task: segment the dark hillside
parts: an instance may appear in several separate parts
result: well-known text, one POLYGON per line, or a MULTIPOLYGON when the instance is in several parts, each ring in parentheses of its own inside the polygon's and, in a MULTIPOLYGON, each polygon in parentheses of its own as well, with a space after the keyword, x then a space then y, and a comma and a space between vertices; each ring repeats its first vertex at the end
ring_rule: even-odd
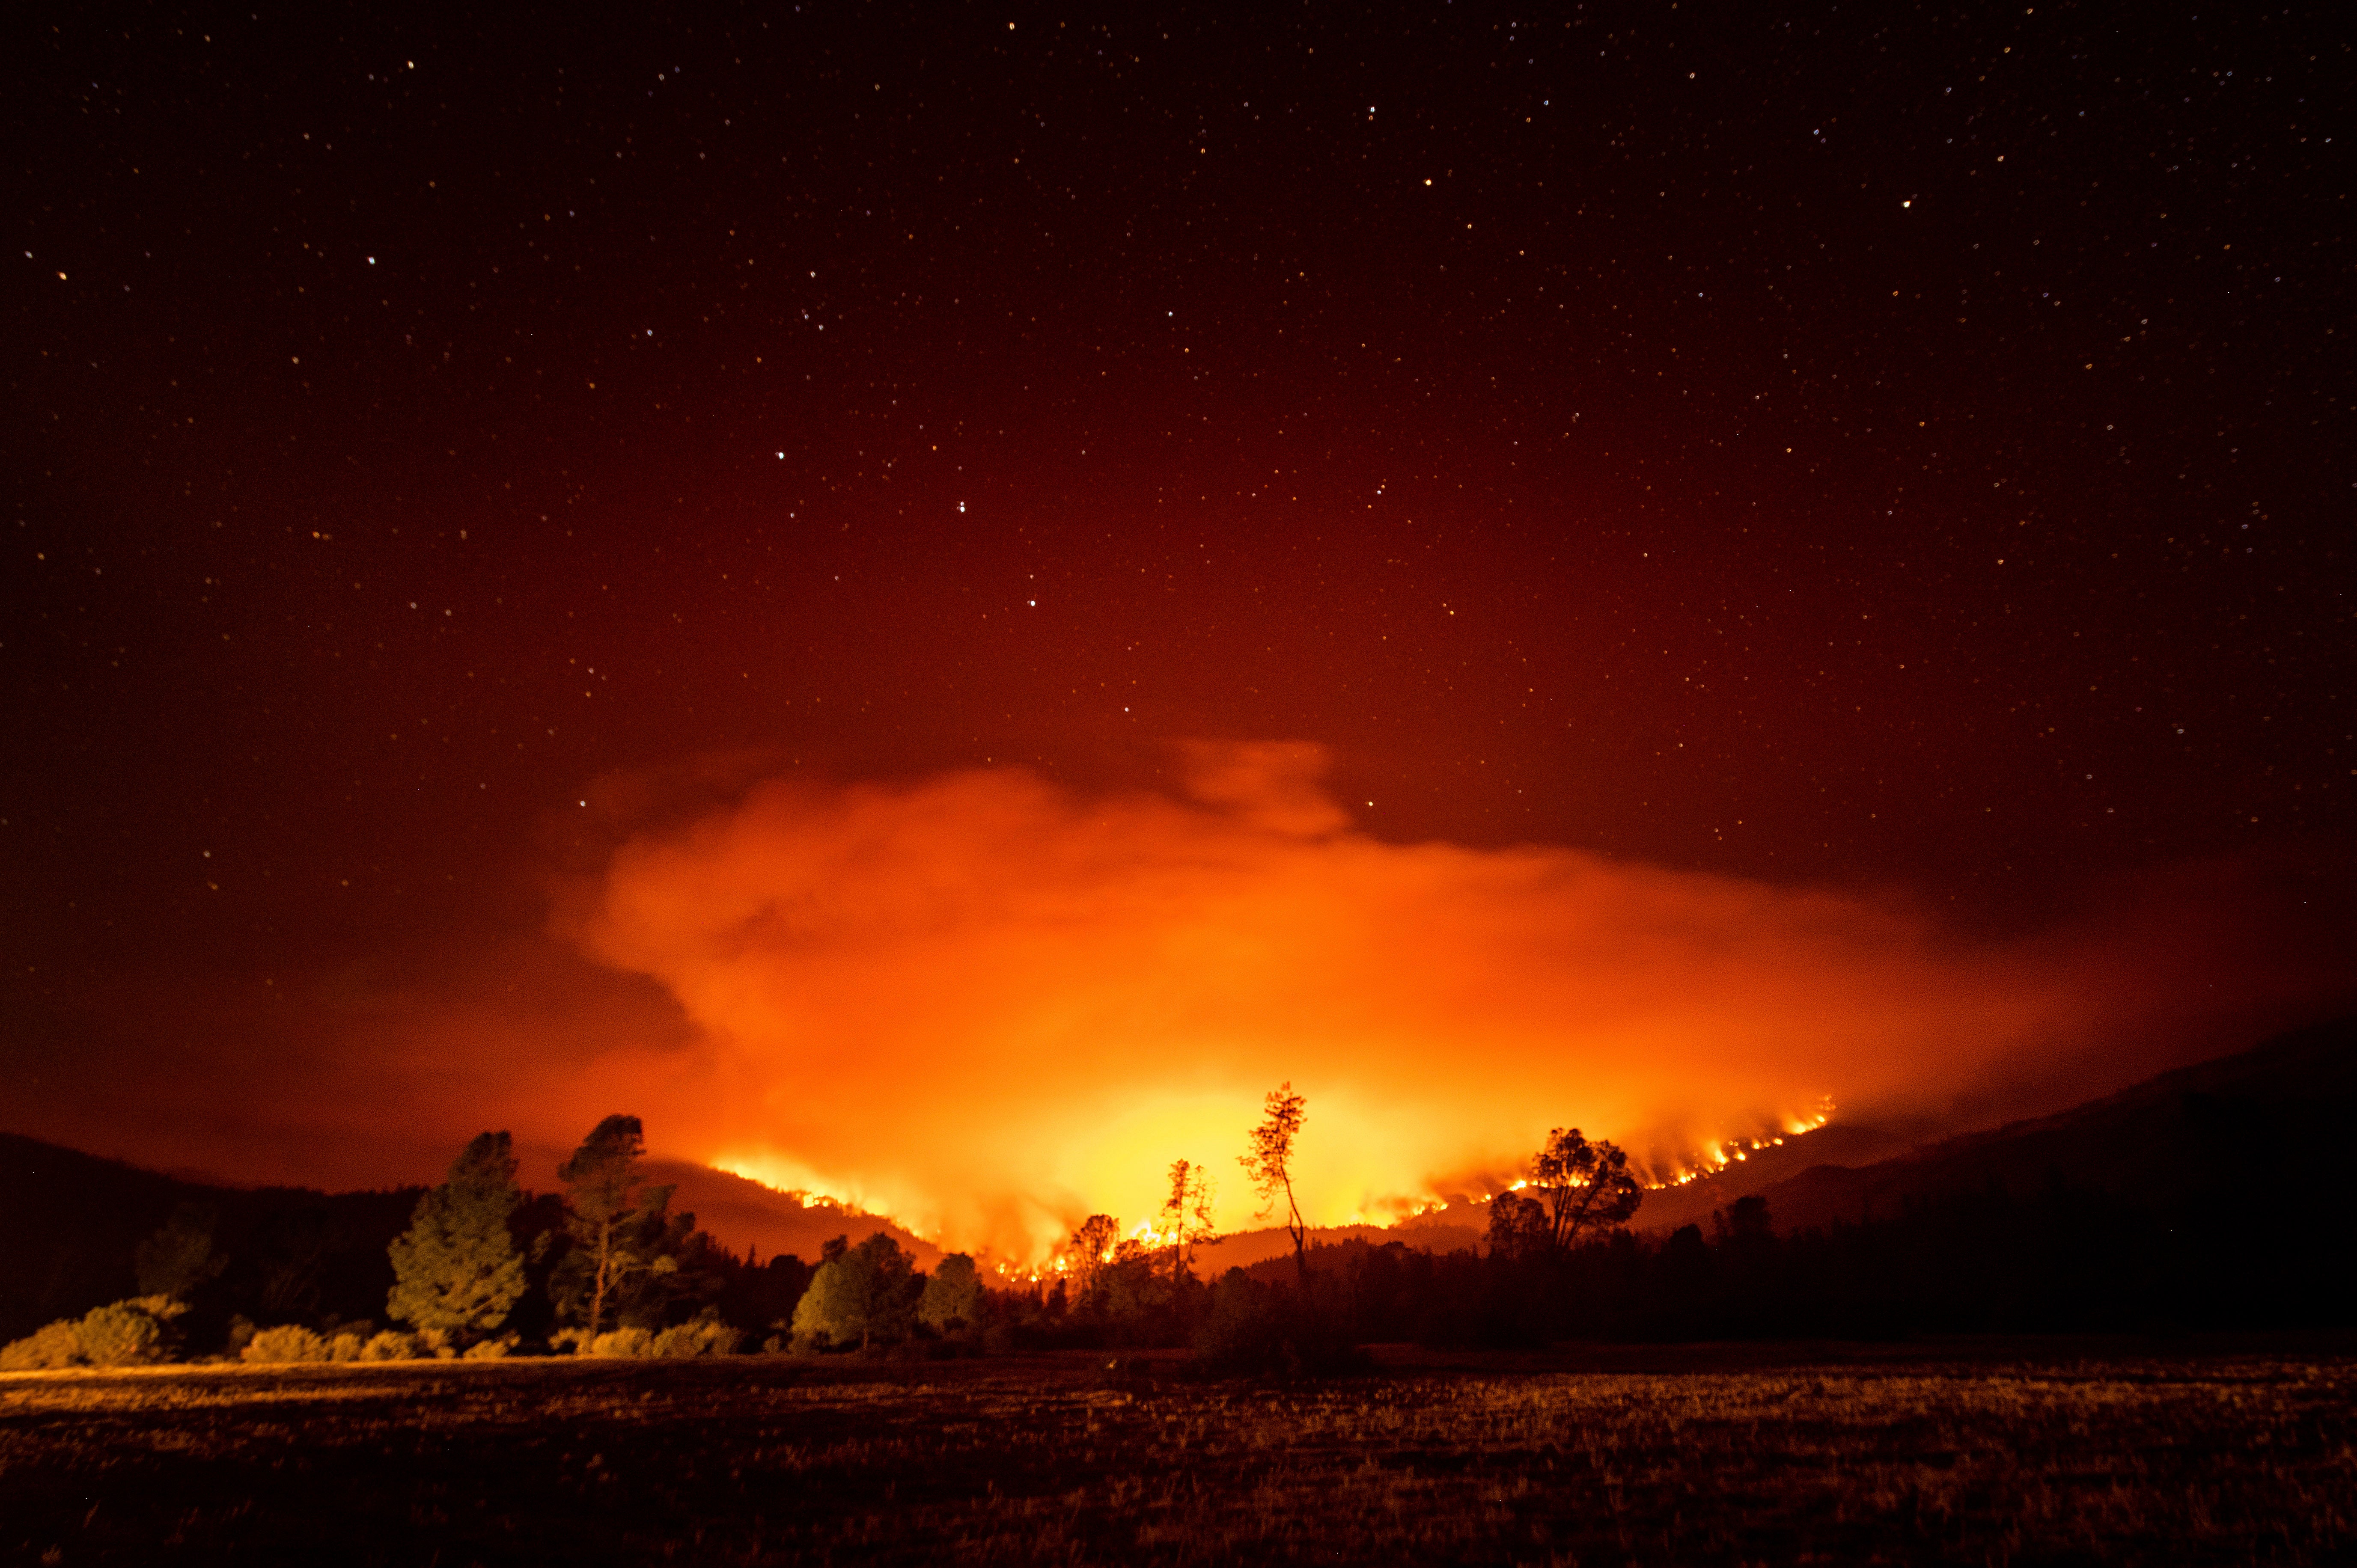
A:
MULTIPOLYGON (((175 1220, 209 1228, 220 1269, 194 1295, 197 1310, 188 1324, 192 1340, 218 1338, 234 1312, 260 1323, 382 1322, 393 1278, 385 1247, 409 1224, 420 1188, 329 1194, 304 1188, 237 1188, 170 1176, 14 1134, 0 1133, 0 1181, 16 1200, 0 1213, 0 1254, 12 1262, 0 1274, 0 1344, 42 1326, 139 1293, 135 1257, 141 1242, 175 1220)), ((692 1213, 724 1246, 815 1260, 832 1238, 887 1231, 927 1269, 939 1261, 939 1251, 887 1220, 833 1204, 811 1203, 716 1169, 651 1160, 647 1179, 675 1186, 673 1210, 692 1213)), ((562 1209, 543 1197, 517 1218, 523 1232, 561 1224, 562 1209)), ((755 1303, 747 1327, 765 1329, 776 1313, 755 1303)), ((787 1270, 786 1311, 808 1271, 787 1270)), ((763 1292, 736 1280, 735 1293, 767 1301, 763 1292)))
POLYGON ((408 1223, 419 1189, 328 1194, 302 1188, 242 1189, 203 1185, 13 1134, 0 1133, 0 1181, 15 1200, 0 1212, 0 1251, 13 1265, 0 1275, 0 1341, 17 1337, 44 1324, 137 1293, 136 1252, 141 1241, 181 1216, 209 1226, 220 1269, 197 1295, 200 1331, 212 1329, 233 1311, 263 1322, 381 1320, 392 1277, 384 1248, 408 1223))
POLYGON ((787 1254, 815 1261, 829 1240, 846 1235, 855 1243, 879 1230, 890 1235, 921 1269, 931 1269, 941 1257, 940 1249, 884 1218, 823 1199, 808 1199, 714 1167, 677 1161, 649 1160, 646 1179, 674 1186, 673 1210, 694 1213, 700 1227, 731 1248, 753 1249, 765 1257, 787 1254))
POLYGON ((1640 1230, 1666 1233, 1688 1223, 1708 1224, 1711 1214, 1741 1197, 1757 1194, 1817 1167, 1857 1168, 1902 1156, 1916 1149, 1916 1141, 1872 1128, 1838 1122, 1806 1133, 1786 1135, 1781 1143, 1750 1152, 1721 1170, 1676 1186, 1649 1189, 1634 1223, 1640 1230))
MULTIPOLYGON (((1354 1240, 1310 1251, 1324 1296, 1367 1337, 1402 1333, 1437 1343, 1529 1344, 1559 1338, 1879 1337, 1928 1332, 2179 1331, 2345 1326, 2357 1322, 2350 1258, 2357 1250, 2357 1189, 2340 1137, 2357 1118, 2357 1024, 2343 1022, 2278 1037, 2249 1052, 2165 1075, 2060 1114, 1952 1139, 1870 1165, 1722 1173, 1703 1189, 1717 1205, 1694 1218, 1691 1187, 1638 1211, 1638 1230, 1595 1240, 1570 1255, 1433 1254, 1354 1240)), ((1276 1257, 1251 1267, 1264 1285, 1283 1285, 1291 1260, 1276 1257)))
MULTIPOLYGON (((1914 1205, 1997 1190, 2020 1198, 2056 1186, 2114 1196, 2202 1223, 2272 1226, 2286 1217, 2308 1215, 2320 1196, 2349 1191, 2348 1159, 2341 1142, 2357 1114, 2357 1020, 2343 1020, 2277 1037, 2246 1052, 2158 1076, 2111 1096, 2050 1116, 1943 1141, 1878 1163, 1826 1162, 1787 1175, 1762 1162, 1760 1171, 1725 1172, 1709 1183, 1713 1208, 1752 1195, 1765 1197, 1781 1232, 1889 1218, 1914 1205)), ((1667 1230, 1694 1219, 1650 1197, 1638 1221, 1646 1230, 1667 1230)))
POLYGON ((0 1340, 15 1338, 48 1321, 135 1294, 133 1254, 136 1242, 163 1226, 181 1201, 223 1197, 222 1191, 15 1134, 0 1133, 0 1184, 13 1197, 0 1211, 0 1252, 12 1262, 0 1274, 0 1340))

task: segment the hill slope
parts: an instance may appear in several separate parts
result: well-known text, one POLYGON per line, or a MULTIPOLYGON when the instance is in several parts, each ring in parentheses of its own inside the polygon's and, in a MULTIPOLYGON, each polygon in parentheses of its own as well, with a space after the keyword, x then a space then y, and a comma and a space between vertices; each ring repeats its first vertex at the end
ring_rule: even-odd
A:
MULTIPOLYGON (((385 1248, 409 1224, 421 1188, 331 1194, 303 1188, 240 1188, 171 1176, 16 1134, 0 1133, 0 1188, 11 1195, 0 1219, 0 1343, 23 1336, 39 1326, 136 1293, 135 1249, 186 1208, 212 1217, 215 1251, 225 1261, 219 1289, 207 1294, 261 1321, 382 1320, 393 1278, 385 1248)), ((650 1161, 647 1179, 674 1185, 673 1210, 689 1212, 726 1248, 816 1261, 826 1240, 845 1234, 856 1242, 878 1229, 888 1232, 927 1269, 940 1251, 881 1219, 830 1205, 813 1205, 726 1173, 676 1162, 650 1161)))
MULTIPOLYGON (((1787 1232, 1895 1216, 1911 1206, 1996 1189, 2021 1197, 2056 1186, 2117 1196, 2158 1208, 2270 1213, 2309 1208, 2311 1196, 2350 1190, 2344 1132, 2357 1117, 2357 1020, 2342 1020, 2276 1037, 2251 1050, 2165 1074, 2058 1114, 1952 1138, 1869 1163, 1821 1162, 1795 1171, 1784 1161, 1760 1159, 1666 1195, 1650 1195, 1638 1223, 1651 1231, 1708 1221, 1710 1212, 1749 1196, 1765 1197, 1777 1230, 1787 1232)), ((1787 1146, 1809 1151, 1815 1134, 1787 1146)))

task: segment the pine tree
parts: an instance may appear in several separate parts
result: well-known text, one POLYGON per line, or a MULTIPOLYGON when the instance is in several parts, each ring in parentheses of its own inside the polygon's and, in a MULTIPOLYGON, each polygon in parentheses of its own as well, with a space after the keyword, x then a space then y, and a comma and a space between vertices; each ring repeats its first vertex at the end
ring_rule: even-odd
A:
POLYGON ((389 1251, 396 1281, 386 1304, 390 1316, 416 1328, 466 1334, 486 1333, 500 1327, 526 1290, 524 1261, 510 1230, 510 1219, 522 1201, 508 1132, 479 1133, 451 1165, 447 1181, 420 1198, 410 1230, 392 1243, 389 1251))
POLYGON ((567 1230, 572 1244, 552 1277, 552 1292, 562 1311, 594 1338, 609 1320, 656 1328, 677 1294, 717 1292, 716 1272, 706 1265, 691 1214, 672 1215, 667 1208, 674 1187, 668 1185, 641 1185, 643 1133, 639 1117, 617 1114, 605 1118, 558 1171, 567 1188, 567 1230), (700 1263, 694 1279, 682 1279, 682 1255, 700 1263))

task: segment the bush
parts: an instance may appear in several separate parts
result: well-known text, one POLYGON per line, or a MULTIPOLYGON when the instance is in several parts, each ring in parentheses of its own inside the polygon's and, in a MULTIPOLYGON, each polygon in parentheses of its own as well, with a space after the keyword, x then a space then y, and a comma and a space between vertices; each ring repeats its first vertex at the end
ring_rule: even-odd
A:
POLYGON ((68 1320, 54 1322, 28 1336, 0 1348, 0 1371, 54 1369, 86 1364, 76 1323, 68 1320))
POLYGON ((82 1354, 92 1366, 108 1367, 153 1364, 169 1359, 172 1348, 171 1322, 187 1309, 167 1296, 156 1295, 125 1300, 93 1309, 76 1326, 82 1354))
POLYGON ((419 1358, 420 1347, 413 1335, 393 1331, 387 1331, 376 1334, 361 1346, 355 1359, 372 1362, 412 1359, 419 1358))
POLYGON ((736 1350, 743 1337, 740 1332, 720 1321, 715 1314, 708 1312, 693 1322, 667 1328, 655 1335, 648 1354, 661 1358, 686 1358, 728 1355, 736 1350))
POLYGON ((583 1343, 576 1354, 594 1357, 624 1358, 644 1358, 650 1354, 654 1337, 643 1328, 624 1327, 597 1335, 583 1343))
POLYGON ((333 1362, 350 1362, 359 1360, 366 1341, 359 1332, 345 1331, 335 1334, 328 1339, 328 1359, 333 1362))
POLYGON ((273 1364, 322 1362, 329 1359, 329 1343, 315 1331, 295 1325, 281 1325, 259 1330, 244 1347, 242 1359, 248 1363, 273 1364))
POLYGON ((477 1343, 465 1351, 462 1359, 469 1360, 483 1360, 505 1358, 510 1353, 511 1343, 505 1338, 488 1338, 477 1343))
POLYGON ((126 1299, 95 1308, 79 1320, 59 1320, 0 1349, 0 1370, 51 1369, 85 1365, 102 1368, 155 1364, 171 1359, 176 1339, 172 1322, 188 1309, 166 1295, 126 1299))

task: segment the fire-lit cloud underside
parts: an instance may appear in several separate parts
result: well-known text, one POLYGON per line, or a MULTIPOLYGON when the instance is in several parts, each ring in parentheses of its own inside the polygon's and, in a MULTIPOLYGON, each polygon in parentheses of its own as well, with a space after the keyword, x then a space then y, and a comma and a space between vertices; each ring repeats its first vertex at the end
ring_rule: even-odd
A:
POLYGON ((962 771, 900 787, 765 783, 726 811, 622 844, 572 934, 600 961, 660 981, 700 1032, 702 1063, 666 1062, 669 1144, 747 1175, 862 1202, 950 1244, 1034 1257, 1089 1211, 1148 1218, 1172 1158, 1209 1161, 1220 1176, 1222 1227, 1247 1226, 1257 1206, 1235 1161, 1265 1090, 1286 1079, 1309 1097, 1297 1188, 1314 1223, 1379 1219, 1513 1168, 1556 1123, 1625 1140, 1660 1171, 1723 1140, 1795 1125, 1823 1104, 1932 1109, 2037 1059, 2180 1018, 2219 975, 2146 938, 2078 936, 1999 945, 1965 943, 1905 902, 1621 864, 1568 848, 1385 843, 1361 832, 1322 788, 1317 746, 1188 746, 1186 796, 1079 797, 1017 768, 962 771))

